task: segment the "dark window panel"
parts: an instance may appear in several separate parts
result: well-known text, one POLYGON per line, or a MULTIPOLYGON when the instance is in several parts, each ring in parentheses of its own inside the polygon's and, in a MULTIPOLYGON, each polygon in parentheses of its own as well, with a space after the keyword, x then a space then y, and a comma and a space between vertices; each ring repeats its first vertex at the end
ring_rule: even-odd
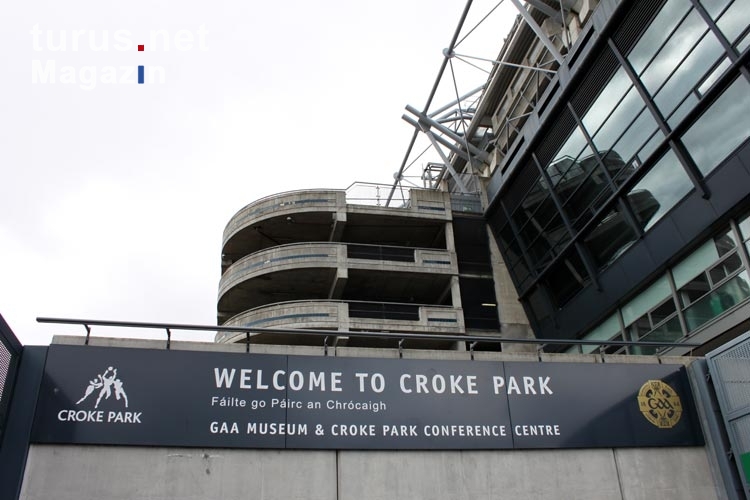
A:
POLYGON ((674 300, 671 296, 665 302, 654 309, 650 314, 652 322, 655 325, 660 323, 666 319, 670 316, 676 313, 676 305, 674 300))
POLYGON ((685 307, 693 303, 702 297, 708 292, 710 291, 711 287, 709 280, 705 273, 702 273, 680 289, 679 293, 682 301, 683 307, 685 307))
POLYGON ((548 289, 558 308, 561 307, 571 299, 576 294, 581 290, 588 280, 585 268, 577 252, 573 249, 565 257, 561 258, 549 272, 547 278, 548 289))
POLYGON ((585 237, 584 241, 595 262, 600 269, 605 267, 612 261, 618 257, 637 239, 637 236, 625 218, 619 210, 611 210, 589 234, 585 237))

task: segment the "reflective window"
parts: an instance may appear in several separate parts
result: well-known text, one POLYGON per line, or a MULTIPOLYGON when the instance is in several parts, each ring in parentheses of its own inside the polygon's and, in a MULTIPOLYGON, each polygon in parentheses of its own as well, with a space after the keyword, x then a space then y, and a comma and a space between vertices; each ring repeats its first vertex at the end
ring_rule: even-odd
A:
MULTIPOLYGON (((750 279, 739 252, 740 245, 736 233, 731 229, 725 229, 706 242, 672 269, 658 279, 584 337, 598 340, 619 339, 620 328, 618 318, 622 318, 626 339, 669 343, 681 341, 686 335, 750 299, 750 279), (676 295, 670 283, 670 273, 677 291, 676 295)), ((738 222, 743 241, 750 242, 750 213, 738 222)), ((639 346, 626 349, 633 354, 654 354, 660 351, 660 346, 639 346)), ((583 352, 592 352, 596 348, 582 348, 583 352)), ((605 349, 605 352, 616 352, 616 347, 605 349)), ((580 348, 576 346, 567 350, 574 353, 580 348)))
POLYGON ((633 323, 645 313, 664 302, 666 298, 672 295, 670 286, 667 277, 663 276, 622 308, 623 321, 626 327, 633 323))
POLYGON ((681 302, 683 306, 688 306, 698 300, 711 290, 711 286, 708 278, 705 273, 702 273, 679 290, 681 302))
POLYGON ((689 0, 668 0, 652 23, 629 54, 628 59, 637 73, 640 74, 647 65, 657 51, 664 43, 691 7, 689 0))
POLYGON ((584 126, 592 137, 597 134, 600 127, 609 117, 629 90, 632 89, 632 83, 623 68, 618 69, 597 98, 592 104, 581 119, 584 126))
POLYGON ((585 268, 576 250, 572 249, 568 254, 559 261, 550 269, 547 280, 547 288, 551 295, 557 307, 561 307, 583 288, 583 285, 589 281, 585 268))
POLYGON ((674 108, 688 96, 687 103, 694 105, 697 101, 697 96, 691 92, 693 87, 697 85, 723 55, 723 49, 717 38, 712 34, 708 32, 707 27, 703 25, 705 31, 702 39, 692 51, 688 51, 684 60, 654 96, 654 101, 672 126, 680 121, 691 106, 684 105, 676 116, 672 114, 674 108))
POLYGON ((592 152, 586 141, 585 137, 580 129, 575 128, 566 142, 557 154, 556 159, 551 162, 547 169, 556 191, 561 200, 566 199, 576 188, 586 176, 589 165, 589 159, 592 158, 592 152))
POLYGON ((594 157, 590 148, 586 147, 577 158, 567 158, 561 161, 567 167, 558 178, 555 188, 559 198, 564 200, 570 195, 571 191, 575 189, 580 183, 583 177, 587 175, 591 168, 591 164, 594 157))
POLYGON ((584 239, 586 245, 599 268, 605 267, 611 262, 620 256, 637 238, 637 236, 619 210, 612 209, 601 221, 584 239))
POLYGON ((743 219, 739 223, 739 227, 746 249, 750 254, 750 214, 743 219))
POLYGON ((745 0, 734 0, 731 4, 717 20, 717 25, 722 32, 730 42, 734 44, 740 35, 746 31, 748 27, 748 6, 745 0))
POLYGON ((704 244, 673 268, 673 277, 675 282, 675 286, 679 289, 692 280, 697 275, 701 273, 719 259, 719 254, 716 248, 714 241, 710 240, 704 244))
POLYGON ((747 42, 750 38, 747 37, 747 7, 746 2, 743 6, 743 0, 701 0, 701 2, 712 19, 717 20, 717 25, 730 43, 737 44, 738 51, 742 52, 747 45, 747 42))
POLYGON ((541 227, 537 221, 533 217, 530 221, 523 226, 520 232, 524 242, 528 245, 537 238, 538 235, 541 234, 541 227))
POLYGON ((722 94, 682 137, 682 141, 694 160, 701 172, 705 175, 709 173, 735 149, 747 139, 750 134, 750 84, 741 76, 722 94))
POLYGON ((638 166, 652 153, 656 150, 658 146, 662 143, 664 139, 664 135, 660 131, 656 131, 651 137, 638 154, 639 160, 638 166))
POLYGON ((505 258, 509 263, 513 263, 521 258, 521 253, 520 248, 516 240, 511 227, 510 224, 506 224, 499 232, 499 242, 501 247, 505 252, 505 258))
POLYGON ((658 127, 651 114, 645 111, 645 104, 631 82, 624 70, 620 67, 582 118, 583 125, 591 136, 597 150, 602 156, 613 155, 620 160, 617 170, 613 161, 608 167, 613 178, 628 176, 620 173, 631 161, 643 144, 658 127))
POLYGON ((677 309, 674 300, 673 301, 670 295, 670 298, 650 312, 650 316, 654 324, 657 324, 673 316, 677 309))
MULTIPOLYGON (((683 337, 683 333, 677 312, 677 308, 667 276, 664 275, 644 291, 622 308, 623 319, 630 339, 657 342, 674 342, 683 337)), ((641 354, 655 354, 660 346, 643 346, 634 348, 631 352, 641 354)))
POLYGON ((750 297, 750 279, 746 271, 743 272, 727 281, 712 291, 701 298, 692 302, 690 306, 685 309, 684 314, 689 332, 703 325, 710 320, 719 316, 750 297))
POLYGON ((750 213, 738 223, 740 231, 744 240, 750 239, 750 213))
POLYGON ((612 157, 619 159, 621 167, 617 169, 609 169, 613 177, 619 184, 627 178, 653 151, 663 137, 662 133, 656 135, 658 141, 651 143, 647 143, 657 130, 658 126, 652 115, 644 107, 632 123, 628 124, 621 136, 615 142, 607 148, 602 148, 597 141, 597 149, 610 149, 604 154, 605 162, 612 157))
POLYGON ((734 235, 731 229, 718 235, 713 239, 719 256, 723 256, 734 250, 738 246, 734 235))
POLYGON ((718 79, 729 67, 731 63, 728 58, 724 57, 720 63, 708 74, 696 89, 697 93, 702 97, 711 87, 718 79))
POLYGON ((741 37, 740 38, 736 44, 736 48, 738 52, 742 53, 743 52, 749 47, 750 47, 750 31, 748 31, 741 37))
POLYGON ((670 210, 692 189, 693 185, 673 151, 670 151, 661 158, 628 194, 627 198, 637 218, 645 231, 649 230, 654 224, 670 210))
MULTIPOLYGON (((605 320, 584 337, 583 340, 613 340, 622 341, 623 339, 617 312, 605 320)), ((600 346, 594 345, 582 345, 580 346, 575 346, 567 350, 567 352, 579 352, 587 354, 598 350, 600 346)), ((621 350, 618 346, 616 350, 621 350)))
MULTIPOLYGON (((592 139, 598 150, 606 150, 613 149, 613 147, 623 133, 637 117, 641 116, 642 112, 645 108, 645 104, 636 90, 632 87, 628 93, 612 112, 606 121, 592 138, 592 139)), ((629 159, 636 151, 624 151, 621 146, 618 151, 624 158, 629 159)), ((656 129, 656 124, 654 120, 652 129, 643 131, 647 133, 656 129)), ((636 146, 642 145, 642 142, 636 146)))
POLYGON ((536 269, 541 270, 548 264, 551 259, 550 249, 550 245, 546 238, 542 236, 532 241, 528 246, 529 253, 536 269))
POLYGON ((734 1, 732 0, 700 0, 700 2, 706 10, 709 15, 715 20, 720 14, 722 14, 728 5, 734 1))
POLYGON ((557 255, 564 246, 571 238, 569 233, 563 223, 560 215, 558 213, 549 219, 538 237, 533 241, 529 245, 530 252, 534 258, 537 268, 541 270, 553 257, 557 255))
POLYGON ((536 287, 529 295, 528 303, 534 314, 539 320, 550 315, 552 311, 544 291, 541 287, 536 287))
POLYGON ((691 53, 694 46, 708 29, 707 25, 696 11, 692 10, 675 31, 667 42, 659 51, 641 75, 642 82, 651 95, 655 95, 662 85, 678 66, 686 55, 691 53))
POLYGON ((523 290, 528 282, 533 278, 529 271, 528 267, 523 259, 518 261, 510 268, 515 276, 518 283, 519 289, 523 290))
POLYGON ((739 270, 742 265, 740 256, 736 253, 733 253, 726 259, 721 262, 711 269, 709 271, 709 278, 712 283, 717 283, 723 280, 730 275, 739 270))
POLYGON ((694 330, 743 301, 750 296, 750 289, 739 252, 736 239, 731 228, 719 234, 696 250, 673 269, 673 274, 680 304, 683 309, 688 332, 694 330))
POLYGON ((566 229, 543 180, 539 179, 531 192, 527 195, 514 215, 514 219, 520 226, 519 232, 522 240, 526 247, 535 268, 540 269, 547 265, 552 258, 557 252, 553 250, 571 238, 566 229))
MULTIPOLYGON (((652 327, 650 331, 642 336, 639 340, 654 342, 665 342, 670 343, 680 341, 684 335, 678 316, 675 313, 670 319, 652 327)), ((633 351, 646 355, 655 354, 662 349, 658 346, 641 346, 633 351)))
MULTIPOLYGON (((560 191, 560 197, 563 202, 563 207, 572 221, 575 228, 579 229, 588 222, 605 200, 613 194, 613 188, 608 178, 608 174, 594 155, 583 160, 579 163, 584 174, 576 178, 572 178, 568 181, 564 191, 560 191)), ((620 168, 620 164, 616 164, 616 168, 620 168)))

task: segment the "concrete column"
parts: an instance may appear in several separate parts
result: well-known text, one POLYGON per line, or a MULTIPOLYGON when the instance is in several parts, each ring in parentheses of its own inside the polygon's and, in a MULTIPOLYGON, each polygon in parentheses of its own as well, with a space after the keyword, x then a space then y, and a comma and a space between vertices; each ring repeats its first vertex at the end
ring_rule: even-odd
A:
POLYGON ((452 222, 446 222, 445 227, 445 231, 446 247, 449 252, 455 253, 456 251, 453 228, 452 222))
POLYGON ((338 313, 337 311, 338 319, 338 331, 350 331, 350 318, 348 312, 348 304, 344 302, 338 303, 338 313))
POLYGON ((461 308, 462 304, 460 290, 459 280, 458 276, 453 276, 451 279, 450 288, 452 305, 457 308, 461 308))
POLYGON ((347 217, 346 206, 342 207, 337 207, 336 212, 332 214, 332 225, 331 232, 329 237, 329 241, 333 242, 337 242, 341 241, 341 237, 347 221, 347 217))
POLYGON ((348 266, 347 249, 346 245, 339 245, 337 249, 337 271, 330 289, 328 297, 330 299, 340 299, 342 295, 348 279, 348 266))
MULTIPOLYGON (((488 226, 488 233, 491 261, 501 334, 508 338, 535 338, 523 307, 518 298, 517 293, 495 239, 488 226)), ((535 346, 518 344, 503 344, 503 350, 530 352, 535 352, 535 346)))

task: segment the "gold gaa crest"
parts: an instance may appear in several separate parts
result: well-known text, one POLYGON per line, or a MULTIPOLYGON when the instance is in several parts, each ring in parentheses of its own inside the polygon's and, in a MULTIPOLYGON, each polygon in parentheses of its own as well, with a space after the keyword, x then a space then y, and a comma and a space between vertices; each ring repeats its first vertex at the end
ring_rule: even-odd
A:
POLYGON ((668 429, 674 427, 680 419, 682 412, 682 406, 680 398, 672 388, 667 384, 660 380, 648 380, 640 389, 637 397, 640 411, 649 422, 662 429, 668 429))

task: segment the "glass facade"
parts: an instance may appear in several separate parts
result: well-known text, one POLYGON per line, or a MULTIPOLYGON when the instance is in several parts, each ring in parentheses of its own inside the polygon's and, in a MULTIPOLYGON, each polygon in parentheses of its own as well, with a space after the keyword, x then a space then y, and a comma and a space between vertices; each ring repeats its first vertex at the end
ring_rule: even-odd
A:
POLYGON ((750 128, 750 84, 744 77, 739 77, 730 86, 697 120, 682 137, 682 141, 703 175, 707 175, 730 153, 747 139, 750 128))
MULTIPOLYGON (((743 52, 750 43, 748 19, 739 0, 668 0, 660 2, 627 1, 629 10, 589 60, 572 89, 519 161, 516 174, 506 181, 489 219, 516 285, 536 319, 552 316, 584 289, 598 281, 598 277, 695 190, 705 195, 704 181, 724 160, 747 141, 750 134, 750 78, 743 52)), ((704 276, 695 275, 674 290, 675 279, 682 271, 661 281, 658 294, 648 296, 648 308, 627 319, 622 316, 617 334, 629 338, 664 340, 681 338, 746 298, 747 276, 735 246, 728 254, 700 269, 704 276)))
MULTIPOLYGON (((695 333, 732 310, 750 302, 750 279, 747 268, 750 233, 750 214, 737 222, 737 229, 725 229, 706 242, 654 281, 632 299, 583 337, 589 340, 621 340, 665 342, 678 342, 695 333)), ((632 354, 655 354, 659 352, 658 347, 621 347, 609 348, 605 346, 602 352, 628 352, 632 354)), ((569 352, 592 352, 599 349, 595 346, 580 348, 576 346, 569 348, 569 352)))

